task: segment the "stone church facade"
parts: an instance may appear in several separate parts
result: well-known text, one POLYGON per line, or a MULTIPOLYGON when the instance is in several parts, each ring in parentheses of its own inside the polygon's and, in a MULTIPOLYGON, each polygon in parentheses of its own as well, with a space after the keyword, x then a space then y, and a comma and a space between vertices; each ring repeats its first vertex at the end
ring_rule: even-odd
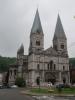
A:
POLYGON ((34 86, 36 83, 37 78, 40 78, 41 83, 44 82, 52 82, 54 84, 56 82, 63 82, 64 79, 68 84, 70 82, 69 65, 69 60, 67 48, 67 39, 61 22, 59 14, 58 16, 55 30, 53 40, 53 46, 48 48, 49 49, 44 50, 44 35, 43 30, 42 28, 40 19, 38 10, 37 9, 33 24, 30 35, 30 42, 29 51, 28 55, 24 55, 24 48, 23 43, 19 49, 18 48, 17 55, 17 67, 12 67, 10 68, 10 72, 12 71, 13 74, 10 73, 9 80, 11 82, 13 78, 13 81, 15 81, 15 77, 23 77, 26 81, 29 84, 34 86), (14 69, 16 69, 16 72, 14 72, 14 69))

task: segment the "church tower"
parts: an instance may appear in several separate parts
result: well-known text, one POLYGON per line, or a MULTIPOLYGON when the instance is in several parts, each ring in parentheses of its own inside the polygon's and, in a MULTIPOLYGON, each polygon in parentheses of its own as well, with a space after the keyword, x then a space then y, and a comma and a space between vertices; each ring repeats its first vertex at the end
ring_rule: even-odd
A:
POLYGON ((22 57, 24 54, 24 47, 22 43, 21 45, 17 52, 17 58, 19 59, 21 55, 22 57))
POLYGON ((21 45, 17 52, 17 60, 18 68, 17 73, 18 71, 18 77, 23 77, 23 61, 24 51, 24 47, 22 43, 21 45))
POLYGON ((67 53, 67 39, 62 25, 59 14, 58 16, 56 26, 54 35, 53 40, 53 48, 60 53, 68 54, 67 53))
POLYGON ((30 38, 30 43, 29 50, 29 54, 37 52, 41 52, 44 48, 44 36, 42 28, 40 19, 38 9, 37 9, 35 17, 31 31, 30 38))

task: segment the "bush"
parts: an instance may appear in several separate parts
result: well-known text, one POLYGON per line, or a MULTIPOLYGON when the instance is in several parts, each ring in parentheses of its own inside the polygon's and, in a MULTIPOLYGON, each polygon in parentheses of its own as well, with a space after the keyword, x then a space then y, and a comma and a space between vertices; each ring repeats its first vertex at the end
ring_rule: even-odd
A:
POLYGON ((18 77, 17 79, 16 77, 15 84, 16 85, 19 87, 25 87, 26 85, 26 83, 24 79, 20 77, 18 77))
POLYGON ((59 94, 60 93, 62 92, 62 87, 59 86, 57 89, 59 94))

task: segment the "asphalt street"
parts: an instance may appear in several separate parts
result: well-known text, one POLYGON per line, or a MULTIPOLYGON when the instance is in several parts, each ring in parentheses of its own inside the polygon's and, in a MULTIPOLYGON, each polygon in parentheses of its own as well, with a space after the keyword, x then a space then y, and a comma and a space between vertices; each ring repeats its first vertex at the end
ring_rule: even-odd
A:
POLYGON ((24 91, 24 89, 0 89, 0 100, 35 100, 31 97, 26 95, 21 94, 21 91, 24 91))

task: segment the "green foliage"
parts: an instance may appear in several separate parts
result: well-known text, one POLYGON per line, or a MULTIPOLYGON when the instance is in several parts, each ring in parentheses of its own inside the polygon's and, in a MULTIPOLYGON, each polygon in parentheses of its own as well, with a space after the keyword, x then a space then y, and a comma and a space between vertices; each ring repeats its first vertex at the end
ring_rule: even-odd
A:
MULTIPOLYGON (((60 92, 62 94, 75 94, 75 87, 71 87, 73 88, 65 88, 61 89, 63 88, 57 88, 59 89, 55 88, 51 89, 54 91, 50 93, 53 94, 58 94, 59 96, 60 92)), ((40 88, 40 90, 39 92, 39 88, 34 88, 30 89, 31 94, 32 93, 41 94, 50 94, 49 89, 50 88, 40 88)))
POLYGON ((16 62, 16 58, 4 57, 0 56, 0 72, 4 72, 8 70, 9 69, 9 65, 12 64, 14 64, 16 62))
POLYGON ((25 87, 26 85, 26 83, 24 79, 20 77, 17 77, 15 82, 15 86, 16 85, 20 87, 25 87))
POLYGON ((75 58, 71 58, 69 59, 70 65, 71 63, 74 67, 75 65, 75 58))

